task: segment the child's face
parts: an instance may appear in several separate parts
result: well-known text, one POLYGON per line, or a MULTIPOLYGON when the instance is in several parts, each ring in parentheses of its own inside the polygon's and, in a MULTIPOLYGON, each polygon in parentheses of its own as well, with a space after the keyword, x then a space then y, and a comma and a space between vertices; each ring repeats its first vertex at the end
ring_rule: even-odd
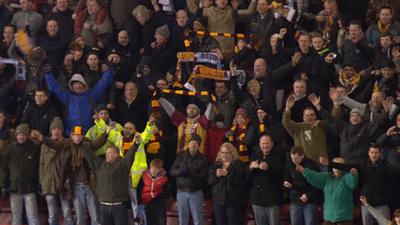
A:
POLYGON ((324 40, 320 37, 317 37, 312 39, 312 44, 314 48, 314 49, 318 51, 322 49, 324 44, 324 40))
POLYGON ((151 176, 155 177, 156 176, 159 174, 162 168, 158 168, 158 167, 151 166, 150 168, 150 172, 151 176))
POLYGON ((241 51, 247 44, 244 40, 242 40, 241 38, 239 41, 238 39, 237 46, 241 51))

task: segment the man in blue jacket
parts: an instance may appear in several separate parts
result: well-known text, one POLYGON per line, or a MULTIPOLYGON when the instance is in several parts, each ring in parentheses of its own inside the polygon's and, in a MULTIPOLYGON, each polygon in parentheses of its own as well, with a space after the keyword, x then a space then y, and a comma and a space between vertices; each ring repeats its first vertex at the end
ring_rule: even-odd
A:
POLYGON ((46 69, 45 78, 47 85, 49 89, 62 103, 66 105, 67 111, 65 118, 66 129, 66 133, 68 136, 73 126, 79 125, 83 127, 83 130, 87 131, 93 124, 92 116, 93 114, 93 108, 97 101, 99 101, 105 90, 112 82, 113 73, 112 66, 108 71, 104 72, 99 82, 95 85, 93 89, 88 90, 88 86, 85 81, 81 74, 74 74, 70 80, 68 84, 71 91, 65 91, 60 87, 55 78, 53 74, 49 68, 46 69))

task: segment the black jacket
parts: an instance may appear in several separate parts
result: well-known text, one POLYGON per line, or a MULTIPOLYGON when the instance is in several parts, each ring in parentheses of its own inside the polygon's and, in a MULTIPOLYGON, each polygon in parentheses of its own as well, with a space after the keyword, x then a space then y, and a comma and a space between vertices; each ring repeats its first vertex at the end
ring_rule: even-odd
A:
POLYGON ((40 151, 39 146, 37 146, 31 141, 29 140, 23 144, 14 143, 8 146, 3 158, 3 163, 2 168, 4 176, 4 186, 10 188, 11 192, 20 194, 24 194, 39 191, 39 165, 40 151))
POLYGON ((395 165, 390 165, 385 161, 381 159, 374 163, 368 159, 365 163, 360 166, 360 175, 361 195, 365 196, 368 200, 368 202, 371 206, 376 207, 388 204, 389 182, 392 177, 393 173, 400 171, 400 167, 395 165))
MULTIPOLYGON (((285 173, 285 180, 292 184, 292 189, 291 187, 289 191, 289 195, 291 203, 303 203, 299 198, 304 194, 306 194, 309 200, 307 203, 319 203, 321 198, 321 192, 316 188, 309 184, 304 176, 296 170, 296 166, 291 160, 286 164, 285 173)), ((318 165, 313 161, 305 157, 301 164, 304 168, 308 168, 315 171, 319 171, 318 165)))
POLYGON ((28 123, 31 129, 37 130, 41 132, 43 135, 47 136, 48 133, 49 135, 49 129, 50 125, 54 118, 58 115, 57 111, 53 105, 48 101, 45 104, 40 107, 35 103, 34 102, 28 103, 24 111, 21 121, 21 123, 28 123))
POLYGON ((178 177, 176 182, 178 191, 193 192, 198 191, 203 189, 206 182, 207 175, 208 169, 208 160, 203 154, 199 153, 194 156, 190 156, 190 155, 187 149, 186 151, 178 153, 176 158, 174 162, 170 171, 171 176, 178 177))
POLYGON ((213 202, 217 204, 226 206, 233 205, 242 204, 245 198, 245 186, 246 170, 244 164, 239 160, 234 160, 228 168, 228 173, 226 176, 218 177, 216 175, 216 171, 218 168, 222 168, 222 163, 217 162, 210 167, 209 172, 208 179, 208 183, 212 188, 212 194, 213 202))
POLYGON ((249 172, 250 190, 250 194, 249 199, 251 204, 265 207, 268 206, 281 205, 283 198, 283 187, 282 183, 283 181, 284 165, 284 161, 283 154, 277 151, 281 149, 272 148, 271 153, 264 158, 262 152, 258 150, 253 155, 251 161, 267 162, 269 168, 265 171, 258 169, 254 169, 249 172))

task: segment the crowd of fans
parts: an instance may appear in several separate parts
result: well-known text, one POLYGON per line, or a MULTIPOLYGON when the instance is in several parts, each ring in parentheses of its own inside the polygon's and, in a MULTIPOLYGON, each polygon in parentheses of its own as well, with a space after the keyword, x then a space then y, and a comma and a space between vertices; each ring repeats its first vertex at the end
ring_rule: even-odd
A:
POLYGON ((2 198, 9 198, 13 225, 23 224, 25 211, 28 225, 39 225, 38 199, 46 199, 49 225, 59 224, 61 213, 65 224, 128 225, 128 213, 132 213, 135 224, 166 225, 165 198, 176 199, 180 225, 204 224, 203 205, 204 199, 212 199, 213 222, 218 225, 239 225, 245 223, 246 208, 249 204, 257 225, 280 225, 282 204, 290 204, 290 224, 295 225, 315 225, 319 223, 317 208, 322 204, 324 225, 353 225, 353 207, 361 204, 362 224, 400 224, 400 196, 398 191, 400 175, 400 5, 398 0, 214 0, 78 0, 21 0, 17 2, 0 0, 0 29, 3 33, 0 45, 0 182, 2 198))

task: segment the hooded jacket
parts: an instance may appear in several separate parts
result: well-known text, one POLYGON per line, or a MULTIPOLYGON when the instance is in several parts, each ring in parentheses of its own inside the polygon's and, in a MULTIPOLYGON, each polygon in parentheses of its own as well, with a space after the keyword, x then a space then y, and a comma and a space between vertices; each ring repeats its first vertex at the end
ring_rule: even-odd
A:
MULTIPOLYGON (((96 102, 100 100, 102 96, 105 89, 111 84, 113 72, 111 70, 104 72, 104 73, 100 81, 95 85, 93 89, 88 90, 86 89, 83 93, 79 94, 69 91, 68 92, 62 89, 57 82, 52 73, 47 72, 45 75, 45 79, 48 87, 51 92, 55 94, 58 99, 67 107, 67 112, 64 121, 66 129, 67 136, 75 125, 82 126, 84 131, 88 131, 93 122, 92 118, 93 112, 93 108, 96 102)), ((86 84, 82 82, 86 87, 87 88, 86 84)))

